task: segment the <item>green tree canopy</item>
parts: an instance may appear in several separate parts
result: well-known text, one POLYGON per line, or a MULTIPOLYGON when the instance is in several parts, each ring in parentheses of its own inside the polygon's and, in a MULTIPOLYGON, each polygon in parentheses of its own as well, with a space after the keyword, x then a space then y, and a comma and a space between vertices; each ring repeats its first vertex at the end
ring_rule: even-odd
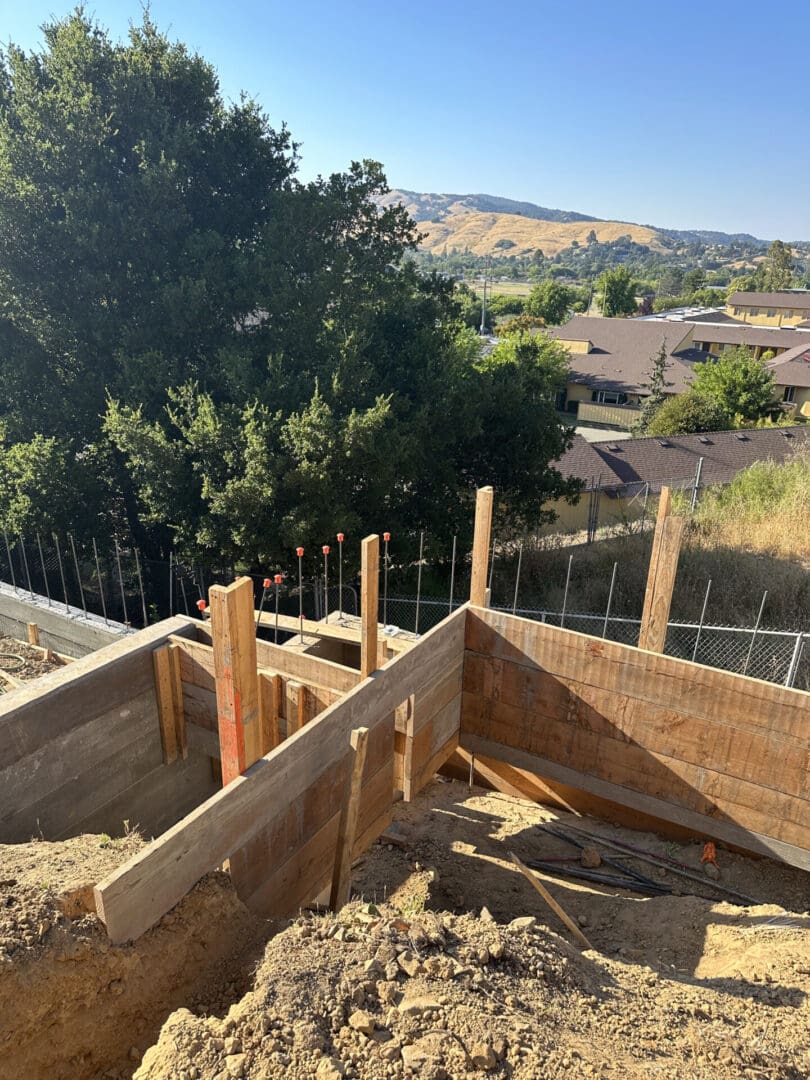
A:
POLYGON ((718 360, 704 363, 697 367, 693 385, 697 394, 716 403, 732 417, 739 416, 745 421, 754 421, 764 417, 773 406, 775 379, 763 360, 755 358, 752 352, 743 345, 724 352, 718 360))
POLYGON ((693 387, 683 393, 667 398, 647 423, 644 434, 659 437, 709 431, 726 430, 732 426, 732 419, 726 409, 717 401, 698 392, 693 387))
POLYGON ((535 285, 532 289, 526 305, 526 313, 534 317, 542 319, 547 326, 558 325, 564 321, 578 297, 578 290, 553 280, 545 280, 535 285))
POLYGON ((637 307, 635 297, 635 284, 627 268, 623 266, 619 266, 612 270, 607 270, 602 274, 597 283, 600 305, 603 315, 607 317, 625 316, 633 314, 637 307))

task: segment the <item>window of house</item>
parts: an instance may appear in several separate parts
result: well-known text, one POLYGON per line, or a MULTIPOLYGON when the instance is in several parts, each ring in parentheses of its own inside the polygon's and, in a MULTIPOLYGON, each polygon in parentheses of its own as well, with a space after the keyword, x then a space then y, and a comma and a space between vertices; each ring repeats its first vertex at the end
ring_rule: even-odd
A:
POLYGON ((758 308, 751 308, 750 311, 750 315, 752 316, 756 316, 760 313, 758 308))
POLYGON ((736 305, 733 309, 733 314, 738 316, 741 312, 740 308, 736 305))
POLYGON ((766 313, 768 317, 775 317, 776 315, 776 310, 774 309, 767 309, 766 313))
POLYGON ((786 386, 784 389, 783 402, 788 403, 794 403, 795 399, 795 386, 786 386))
POLYGON ((627 394, 610 391, 592 391, 592 401, 602 404, 625 404, 627 401, 627 394))
POLYGON ((786 309, 784 318, 792 318, 793 316, 793 311, 791 310, 787 310, 786 309))

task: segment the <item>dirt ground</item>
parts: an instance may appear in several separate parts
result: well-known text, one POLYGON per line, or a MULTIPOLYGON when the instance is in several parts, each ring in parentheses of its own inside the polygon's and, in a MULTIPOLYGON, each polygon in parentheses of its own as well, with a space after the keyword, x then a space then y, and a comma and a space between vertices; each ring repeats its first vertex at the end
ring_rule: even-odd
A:
POLYGON ((43 653, 27 644, 5 635, 0 634, 0 693, 13 690, 13 683, 2 678, 2 674, 6 673, 15 681, 25 682, 62 666, 61 662, 45 660, 43 653))
POLYGON ((674 844, 654 836, 564 814, 460 783, 436 781, 412 805, 397 805, 390 843, 377 842, 354 872, 357 899, 337 916, 305 911, 267 944, 250 992, 224 1015, 196 1016, 187 1008, 173 1014, 136 1072, 137 1080, 248 1077, 384 1080, 411 1077, 438 1080, 484 1075, 529 1080, 567 1076, 729 1080, 740 1077, 798 1080, 810 1074, 810 877, 797 870, 718 849, 719 881, 757 900, 743 907, 718 898, 709 879, 694 884, 628 858, 627 863, 678 892, 653 898, 610 887, 543 875, 542 880, 595 946, 584 952, 507 857, 511 850, 525 860, 576 855, 568 845, 536 828, 544 822, 574 823, 676 858, 701 872, 702 843, 674 844))

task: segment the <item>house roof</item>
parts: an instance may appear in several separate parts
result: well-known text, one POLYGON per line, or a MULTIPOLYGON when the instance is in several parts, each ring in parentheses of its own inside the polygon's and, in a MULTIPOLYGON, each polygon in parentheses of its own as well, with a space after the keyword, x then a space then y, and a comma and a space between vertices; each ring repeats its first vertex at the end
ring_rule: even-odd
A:
POLYGON ((810 337, 805 343, 783 353, 767 363, 775 377, 777 385, 784 386, 810 387, 810 337))
POLYGON ((672 385, 669 389, 674 393, 682 392, 688 387, 694 363, 709 359, 709 354, 693 349, 686 341, 690 335, 692 324, 583 316, 574 316, 567 324, 549 331, 559 341, 590 341, 593 347, 589 353, 571 352, 571 381, 585 384, 595 389, 629 392, 644 392, 653 360, 663 344, 667 350, 669 361, 666 378, 672 385))
MULTIPOLYGON (((652 491, 659 491, 662 485, 683 486, 694 478, 699 459, 703 458, 701 481, 703 486, 727 483, 740 471, 756 462, 764 460, 785 461, 799 449, 810 448, 810 426, 796 425, 790 427, 714 432, 664 438, 649 437, 611 442, 592 442, 589 447, 602 461, 602 487, 607 489, 648 482, 652 491), (611 473, 618 478, 618 485, 607 479, 611 473)), ((586 482, 599 474, 591 458, 572 456, 574 447, 562 458, 558 467, 562 470, 564 461, 569 470, 565 476, 577 475, 586 482), (577 466, 580 461, 585 463, 585 472, 573 473, 569 468, 577 466)))
POLYGON ((622 485, 621 478, 615 473, 599 453, 593 448, 594 444, 588 442, 581 435, 575 435, 572 445, 555 464, 565 479, 578 478, 584 482, 587 490, 596 485, 613 487, 622 485))
POLYGON ((776 308, 798 309, 810 308, 810 290, 799 290, 793 291, 786 290, 771 292, 758 292, 736 291, 730 296, 728 303, 732 305, 753 306, 762 306, 776 308))
POLYGON ((693 340, 754 347, 790 349, 803 341, 810 345, 810 336, 805 338, 806 331, 793 328, 779 328, 759 326, 751 324, 737 323, 709 324, 704 322, 700 324, 692 324, 693 332, 693 340))

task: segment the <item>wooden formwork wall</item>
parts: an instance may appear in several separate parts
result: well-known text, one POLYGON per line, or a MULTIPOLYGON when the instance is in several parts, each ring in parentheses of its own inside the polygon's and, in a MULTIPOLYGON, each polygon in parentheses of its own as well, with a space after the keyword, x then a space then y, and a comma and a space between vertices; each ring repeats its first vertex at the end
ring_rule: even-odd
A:
POLYGON ((466 752, 560 783, 698 833, 810 869, 810 694, 481 608, 469 608, 466 630, 460 745, 466 752))
MULTIPOLYGON (((97 909, 113 942, 129 941, 150 927, 208 872, 228 860, 239 896, 257 911, 267 914, 288 914, 320 894, 332 880, 340 820, 347 789, 351 733, 361 726, 369 730, 354 854, 362 852, 389 823, 400 783, 413 792, 457 745, 466 609, 459 610, 413 645, 347 691, 340 699, 291 735, 95 888, 97 909), (394 739, 399 727, 399 762, 394 739)), ((204 645, 182 642, 180 665, 185 705, 197 710, 197 720, 213 708, 210 685, 203 685, 209 657, 204 645), (196 686, 200 693, 188 694, 189 686, 196 686)), ((329 662, 258 642, 256 660, 302 675, 322 674, 329 662)), ((355 681, 358 673, 331 664, 331 677, 355 681)))
POLYGON ((83 832, 121 833, 125 822, 151 836, 163 831, 217 789, 206 757, 193 753, 169 766, 164 763, 152 653, 172 636, 193 633, 193 621, 177 617, 127 637, 0 698, 0 843, 22 842, 38 835, 54 841, 83 832))

